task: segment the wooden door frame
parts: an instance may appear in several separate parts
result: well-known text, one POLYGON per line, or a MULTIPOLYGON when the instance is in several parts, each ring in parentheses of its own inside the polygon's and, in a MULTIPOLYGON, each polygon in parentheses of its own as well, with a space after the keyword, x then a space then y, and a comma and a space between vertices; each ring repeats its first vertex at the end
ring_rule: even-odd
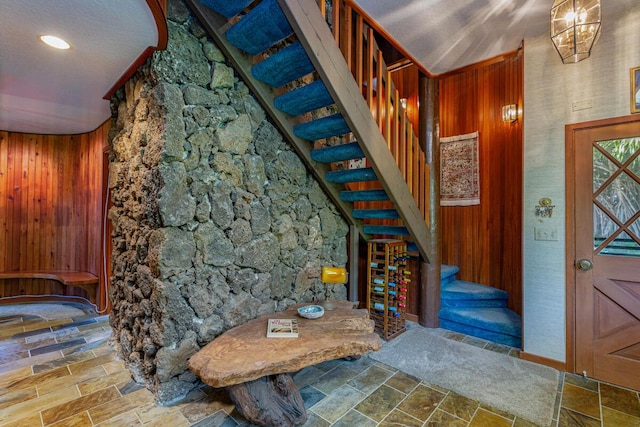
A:
POLYGON ((575 179, 575 152, 576 148, 575 139, 576 132, 595 128, 628 123, 640 121, 640 115, 630 115, 618 117, 565 125, 565 171, 566 213, 565 252, 566 286, 566 351, 565 372, 575 373, 576 349, 576 330, 576 280, 575 255, 576 250, 575 229, 576 222, 575 197, 576 184, 575 179))

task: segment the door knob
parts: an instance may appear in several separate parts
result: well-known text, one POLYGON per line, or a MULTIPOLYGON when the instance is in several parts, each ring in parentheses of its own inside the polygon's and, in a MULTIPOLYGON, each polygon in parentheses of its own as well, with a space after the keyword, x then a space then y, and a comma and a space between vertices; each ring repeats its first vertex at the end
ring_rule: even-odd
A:
POLYGON ((577 262, 577 267, 579 270, 586 271, 591 270, 593 267, 593 263, 588 259, 582 259, 577 262))

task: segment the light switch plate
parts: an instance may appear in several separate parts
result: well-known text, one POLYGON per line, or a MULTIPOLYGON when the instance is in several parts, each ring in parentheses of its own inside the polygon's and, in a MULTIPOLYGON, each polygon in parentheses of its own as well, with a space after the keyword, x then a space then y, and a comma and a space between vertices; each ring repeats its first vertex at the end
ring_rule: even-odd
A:
POLYGON ((534 227, 534 239, 542 241, 558 241, 558 229, 554 227, 534 227))

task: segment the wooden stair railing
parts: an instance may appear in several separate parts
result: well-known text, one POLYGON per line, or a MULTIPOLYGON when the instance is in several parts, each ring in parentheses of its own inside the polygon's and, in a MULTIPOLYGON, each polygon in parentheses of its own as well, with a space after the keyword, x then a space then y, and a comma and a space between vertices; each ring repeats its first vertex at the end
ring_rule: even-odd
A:
MULTIPOLYGON (((353 15, 350 6, 342 0, 332 0, 331 31, 322 20, 322 6, 324 2, 320 0, 321 15, 318 19, 311 9, 319 7, 311 0, 278 0, 297 37, 308 52, 313 52, 310 58, 322 80, 341 111, 347 112, 344 117, 376 175, 424 259, 428 261, 428 246, 427 211, 429 170, 423 151, 408 119, 406 111, 400 104, 400 99, 373 36, 373 29, 365 24, 361 16, 355 16, 356 26, 351 25, 353 15), (339 43, 333 46, 326 43, 331 38, 339 43), (346 73, 352 74, 355 79, 344 79, 346 73), (345 58, 342 62, 336 57, 338 52, 345 58), (340 5, 344 5, 344 13, 340 13, 340 5), (370 125, 373 116, 375 129, 370 125)), ((355 208, 364 208, 372 202, 359 202, 355 208)), ((360 183, 359 188, 370 188, 370 183, 360 183)), ((386 223, 393 224, 394 220, 384 219, 386 223)))
POLYGON ((427 170, 414 134, 399 104, 399 98, 373 39, 373 30, 364 27, 362 19, 356 19, 355 28, 339 19, 339 9, 333 7, 331 26, 351 28, 366 36, 352 48, 344 44, 345 51, 350 52, 346 61, 314 0, 264 0, 252 3, 246 0, 230 3, 223 0, 187 0, 205 28, 225 53, 233 65, 349 222, 356 225, 365 239, 372 235, 410 236, 424 260, 428 260, 429 230, 425 221, 426 184, 418 174, 427 170), (364 157, 371 167, 355 170, 333 170, 333 165, 364 157), (381 218, 383 223, 392 224, 401 219, 403 225, 366 225, 360 220, 375 221, 381 218), (348 64, 364 70, 354 79, 348 64), (368 55, 352 61, 348 58, 366 49, 368 55), (225 18, 209 9, 214 7, 219 3, 225 18), (379 209, 383 203, 391 204, 394 209, 379 209), (290 91, 291 86, 299 86, 300 81, 308 84, 290 91), (333 147, 337 139, 347 143, 333 147), (393 109, 397 112, 393 116, 385 113, 393 109), (344 183, 350 191, 340 191, 344 183), (321 80, 310 83, 317 74, 321 80), (359 209, 354 209, 350 202, 356 202, 359 209), (366 86, 367 96, 363 97, 362 91, 366 86), (369 203, 374 203, 376 209, 370 209, 369 203), (318 149, 321 144, 330 147, 318 149), (387 91, 391 96, 381 96, 387 91))
POLYGON ((372 114, 377 123, 398 166, 428 226, 429 223, 428 211, 430 170, 426 160, 426 154, 421 146, 413 124, 408 118, 406 109, 393 82, 391 75, 383 59, 381 50, 374 37, 374 30, 365 19, 351 4, 352 0, 319 0, 318 5, 321 15, 325 18, 355 80, 370 108, 372 114), (327 17, 327 3, 330 3, 331 16, 327 17))

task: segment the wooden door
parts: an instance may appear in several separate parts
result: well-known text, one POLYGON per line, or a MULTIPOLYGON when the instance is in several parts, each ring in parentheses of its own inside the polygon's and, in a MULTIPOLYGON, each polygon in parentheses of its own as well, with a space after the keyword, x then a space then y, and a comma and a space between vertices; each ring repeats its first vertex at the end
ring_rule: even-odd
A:
POLYGON ((575 256, 573 262, 575 269, 575 371, 593 378, 640 390, 640 116, 631 121, 601 125, 576 130, 574 134, 575 185, 574 216, 575 256))

